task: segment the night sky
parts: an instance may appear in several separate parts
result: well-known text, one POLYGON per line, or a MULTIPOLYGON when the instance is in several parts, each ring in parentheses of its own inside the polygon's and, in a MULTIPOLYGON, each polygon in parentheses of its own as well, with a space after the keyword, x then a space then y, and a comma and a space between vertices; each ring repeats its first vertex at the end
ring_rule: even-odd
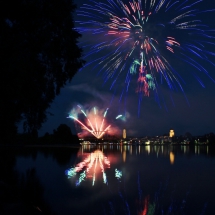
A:
MULTIPOLYGON (((138 97, 135 91, 135 86, 130 86, 128 94, 126 98, 126 107, 123 101, 119 103, 120 92, 117 93, 112 101, 114 92, 109 90, 110 84, 105 84, 101 76, 97 76, 97 71, 91 70, 88 66, 76 74, 72 81, 66 87, 62 89, 60 94, 54 101, 51 107, 48 111, 52 113, 48 118, 47 122, 43 125, 38 135, 42 135, 46 132, 52 133, 60 124, 64 123, 71 127, 73 133, 76 133, 73 120, 67 118, 70 111, 78 104, 87 109, 97 106, 101 110, 109 109, 107 116, 107 121, 121 129, 126 128, 128 136, 141 136, 162 135, 168 133, 170 129, 174 129, 176 135, 182 135, 189 131, 193 135, 201 135, 206 133, 215 132, 215 83, 203 73, 201 77, 205 87, 202 87, 196 79, 192 75, 191 67, 181 61, 177 61, 173 60, 174 67, 183 77, 185 81, 182 85, 186 96, 180 91, 172 91, 165 85, 159 85, 162 93, 162 101, 160 104, 156 103, 153 94, 149 97, 144 97, 140 109, 140 114, 138 117, 138 97), (126 116, 123 120, 116 120, 115 118, 118 114, 122 114, 126 116)), ((214 27, 213 21, 215 17, 215 12, 204 13, 205 20, 210 26, 214 27)), ((214 80, 215 78, 215 68, 206 62, 203 65, 214 80)), ((203 0, 202 6, 210 9, 215 8, 215 1, 213 4, 211 0, 203 0)), ((87 0, 75 1, 78 7, 87 0)), ((215 64, 215 57, 211 59, 215 64)), ((76 20, 76 13, 73 18, 76 20)), ((215 45, 212 50, 215 52, 215 45)))

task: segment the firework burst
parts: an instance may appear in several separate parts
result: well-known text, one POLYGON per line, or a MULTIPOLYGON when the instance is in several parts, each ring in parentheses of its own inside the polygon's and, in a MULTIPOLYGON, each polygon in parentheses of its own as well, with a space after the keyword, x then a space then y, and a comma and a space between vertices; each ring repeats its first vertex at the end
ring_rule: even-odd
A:
POLYGON ((202 18, 206 14, 214 11, 213 9, 200 11, 200 4, 203 0, 194 1, 190 0, 180 1, 182 0, 131 0, 133 1, 108 0, 104 3, 91 0, 91 4, 84 4, 77 13, 83 21, 77 21, 78 26, 77 30, 84 35, 91 34, 90 41, 87 41, 87 46, 81 45, 85 48, 88 47, 89 51, 84 58, 91 58, 85 66, 96 64, 96 67, 100 67, 99 72, 103 72, 104 82, 111 80, 110 89, 117 87, 116 81, 124 79, 125 85, 122 95, 127 92, 133 76, 136 74, 137 80, 136 92, 138 93, 140 102, 144 95, 149 96, 151 91, 155 92, 158 103, 159 101, 158 91, 160 83, 166 82, 167 86, 172 90, 183 90, 181 82, 184 82, 180 74, 171 66, 170 61, 174 57, 178 62, 182 61, 188 64, 191 68, 193 75, 204 88, 204 85, 198 74, 199 72, 204 73, 213 80, 201 62, 205 62, 214 66, 211 57, 214 57, 215 53, 208 50, 211 46, 215 46, 213 32, 207 25, 203 23, 202 18))
MULTIPOLYGON (((108 107, 102 114, 102 111, 100 111, 95 107, 94 107, 86 112, 86 111, 82 110, 84 109, 79 105, 78 104, 78 108, 74 110, 70 113, 68 118, 70 118, 74 120, 80 125, 81 125, 82 129, 87 131, 97 138, 98 139, 102 138, 103 135, 110 129, 111 125, 107 123, 105 119, 108 111, 108 107), (83 122, 80 120, 78 118, 79 113, 83 114, 85 118, 85 122, 83 122)), ((122 117, 122 115, 119 115, 115 118, 117 119, 122 117)))

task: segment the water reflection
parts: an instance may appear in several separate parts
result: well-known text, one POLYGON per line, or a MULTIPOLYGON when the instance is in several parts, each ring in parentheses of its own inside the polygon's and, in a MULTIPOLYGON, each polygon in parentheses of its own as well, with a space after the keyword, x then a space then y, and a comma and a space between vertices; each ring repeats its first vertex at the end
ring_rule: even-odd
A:
POLYGON ((114 145, 110 144, 112 145, 105 144, 107 145, 99 145, 95 146, 91 145, 85 145, 81 147, 82 152, 89 152, 95 149, 96 148, 100 149, 101 151, 106 150, 115 150, 120 151, 124 158, 123 160, 126 161, 126 156, 125 152, 129 152, 130 155, 147 154, 149 155, 150 153, 154 154, 155 152, 158 158, 161 155, 169 156, 170 152, 174 154, 198 154, 213 155, 214 153, 213 146, 210 154, 210 147, 207 145, 147 145, 143 146, 137 145, 139 146, 131 145, 118 145, 120 144, 114 145))
POLYGON ((32 201, 30 205, 37 206, 45 215, 50 205, 50 211, 54 211, 58 215, 80 214, 97 215, 119 215, 138 215, 149 214, 153 215, 168 214, 175 214, 182 215, 195 214, 208 215, 215 214, 215 199, 214 195, 215 191, 214 183, 215 179, 215 149, 211 146, 174 146, 156 145, 152 146, 112 145, 87 146, 81 147, 75 151, 68 148, 31 148, 19 150, 19 152, 6 151, 4 150, 0 151, 1 170, 0 179, 0 197, 4 198, 3 204, 10 205, 17 202, 11 200, 11 196, 15 195, 24 202, 32 201), (6 197, 4 189, 7 189, 10 194, 10 199, 6 197), (70 173, 65 176, 66 168, 70 173), (80 186, 75 186, 77 180, 80 186), (2 182, 8 185, 3 187, 2 182), (80 175, 85 171, 86 175, 80 175), (79 181, 80 176, 84 178, 79 181), (8 188, 12 185, 13 189, 8 188))
MULTIPOLYGON (((92 180, 93 187, 99 175, 102 175, 103 181, 109 189, 105 191, 100 187, 105 193, 103 198, 108 200, 103 206, 104 214, 136 214, 140 215, 173 214, 190 214, 190 211, 199 211, 199 209, 189 208, 186 206, 192 202, 188 202, 190 182, 183 179, 191 177, 185 174, 173 182, 169 182, 168 178, 164 184, 153 184, 157 175, 164 175, 169 178, 169 176, 161 163, 163 159, 168 160, 171 167, 180 160, 181 160, 180 155, 188 155, 191 153, 195 153, 206 152, 208 154, 209 148, 181 146, 177 147, 173 146, 137 146, 127 145, 117 146, 101 145, 97 147, 93 146, 83 146, 76 157, 83 160, 74 167, 66 171, 67 176, 70 178, 77 176, 79 177, 76 183, 77 186, 84 180, 92 180), (107 168, 111 169, 110 166, 112 160, 116 161, 112 163, 114 174, 109 174, 108 177, 109 180, 107 184, 107 176, 105 172, 107 168), (182 187, 183 193, 172 184, 181 182, 184 184, 179 186, 182 187), (150 162, 150 159, 156 157, 157 161, 150 162), (114 182, 113 178, 117 179, 118 183, 114 182), (152 171, 151 167, 155 168, 152 171), (178 160, 175 158, 179 156, 178 160), (147 188, 149 185, 150 189, 147 188), (150 175, 148 179, 148 174, 150 175)), ((173 179, 178 172, 177 168, 170 176, 173 179)), ((204 211, 206 207, 203 201, 201 205, 203 211, 204 211)), ((159 181, 166 178, 159 176, 159 181)), ((85 186, 86 192, 90 188, 85 186)), ((183 162, 178 166, 183 165, 183 162)))
POLYGON ((120 182, 120 180, 122 177, 122 171, 121 171, 117 169, 115 169, 115 176, 120 182))
POLYGON ((170 163, 173 164, 174 164, 175 156, 173 152, 170 152, 170 163))
POLYGON ((94 186, 96 179, 98 179, 99 176, 98 176, 100 172, 102 175, 103 181, 106 185, 107 181, 107 179, 105 171, 105 168, 110 168, 110 162, 108 159, 101 150, 98 149, 90 153, 85 154, 85 157, 82 162, 78 163, 74 168, 71 168, 65 171, 65 172, 69 179, 70 178, 75 176, 80 172, 79 177, 78 175, 78 180, 76 180, 76 186, 80 185, 81 182, 86 179, 91 179, 92 177, 92 186, 94 186))
POLYGON ((123 162, 126 162, 126 151, 123 151, 123 162))
POLYGON ((137 156, 141 154, 148 155, 152 154, 156 154, 157 157, 162 156, 168 156, 170 159, 170 164, 174 164, 173 158, 175 161, 176 155, 184 154, 187 155, 194 154, 198 154, 210 156, 210 155, 214 156, 214 149, 213 151, 212 149, 210 153, 210 147, 213 149, 213 146, 195 145, 182 145, 178 146, 172 145, 147 145, 143 146, 127 145, 121 145, 119 144, 115 145, 111 145, 105 144, 107 145, 100 145, 94 146, 88 145, 82 146, 81 151, 84 152, 90 152, 95 149, 97 148, 101 150, 102 152, 105 150, 115 150, 121 153, 122 155, 123 161, 126 162, 126 157, 128 152, 131 155, 135 155, 137 156))
POLYGON ((26 170, 26 171, 22 173, 14 169, 16 162, 17 158, 17 154, 30 158, 35 161, 37 158, 37 150, 33 152, 29 152, 18 150, 12 147, 8 148, 7 147, 3 148, 0 148, 0 200, 1 198, 0 205, 0 215, 7 215, 11 214, 15 215, 22 214, 32 214, 36 215, 45 214, 56 214, 52 210, 50 206, 45 199, 43 193, 44 195, 45 188, 40 181, 37 175, 37 172, 35 168, 30 168, 26 170))

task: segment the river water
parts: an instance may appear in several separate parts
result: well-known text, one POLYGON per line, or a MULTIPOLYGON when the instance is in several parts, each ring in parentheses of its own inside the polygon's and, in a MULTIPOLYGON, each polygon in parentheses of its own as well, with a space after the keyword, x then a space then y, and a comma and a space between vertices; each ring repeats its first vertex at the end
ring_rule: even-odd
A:
MULTIPOLYGON (((4 174, 6 175, 8 170, 8 181, 3 182, 15 184, 19 187, 19 191, 23 193, 22 198, 31 203, 45 214, 70 215, 100 215, 104 214, 127 215, 178 214, 211 215, 215 214, 215 149, 211 146, 125 146, 100 145, 102 146, 83 146, 79 148, 65 147, 39 147, 31 147, 11 150, 5 149, 0 151, 7 161, 12 153, 13 157, 8 164, 8 169, 3 168, 4 164, 0 164, 4 174)), ((6 180, 6 177, 0 180, 6 180)))

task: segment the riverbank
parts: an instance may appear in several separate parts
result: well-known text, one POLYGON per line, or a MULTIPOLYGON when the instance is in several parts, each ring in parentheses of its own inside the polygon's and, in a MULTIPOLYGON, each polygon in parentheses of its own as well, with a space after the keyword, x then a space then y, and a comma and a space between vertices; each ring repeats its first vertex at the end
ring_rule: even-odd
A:
POLYGON ((61 145, 63 144, 59 145, 61 144, 54 145, 56 144, 50 145, 42 145, 38 144, 32 145, 25 145, 9 144, 0 144, 0 147, 4 147, 11 148, 9 147, 16 148, 79 148, 82 146, 79 144, 75 144, 71 145, 65 144, 61 145))

